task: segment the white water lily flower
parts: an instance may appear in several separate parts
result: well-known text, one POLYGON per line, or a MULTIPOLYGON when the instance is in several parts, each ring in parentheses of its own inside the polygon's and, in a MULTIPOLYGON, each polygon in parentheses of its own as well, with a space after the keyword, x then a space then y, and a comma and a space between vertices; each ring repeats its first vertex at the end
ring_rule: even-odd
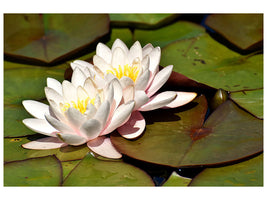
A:
POLYGON ((127 122, 135 105, 134 101, 130 101, 121 103, 122 95, 122 89, 117 79, 115 79, 101 89, 96 87, 96 83, 90 77, 86 77, 80 69, 76 68, 73 73, 71 82, 65 80, 61 83, 52 78, 47 78, 47 86, 45 90, 46 97, 50 105, 31 100, 26 100, 22 102, 25 108, 34 118, 24 119, 23 122, 28 128, 36 132, 49 136, 23 145, 24 148, 33 149, 52 149, 62 147, 68 145, 72 145, 76 146, 86 143, 89 148, 96 153, 102 156, 110 158, 120 158, 121 154, 112 146, 109 137, 104 136, 127 122))
POLYGON ((99 43, 96 48, 96 54, 93 58, 93 65, 84 61, 78 60, 74 61, 71 65, 72 69, 79 68, 88 76, 93 78, 96 82, 98 87, 100 88, 104 87, 105 83, 108 83, 113 80, 119 80, 123 93, 123 101, 126 102, 130 100, 135 100, 135 106, 130 118, 127 123, 117 129, 120 134, 124 137, 130 139, 138 137, 143 131, 146 125, 145 120, 139 111, 148 111, 160 108, 172 108, 184 105, 193 100, 197 94, 192 92, 167 91, 157 94, 156 93, 166 82, 169 78, 172 72, 173 66, 171 65, 168 66, 159 71, 159 65, 161 54, 160 47, 154 47, 150 44, 145 45, 143 49, 137 40, 129 50, 125 44, 121 40, 117 39, 113 44, 112 49, 108 48, 105 44, 99 43))

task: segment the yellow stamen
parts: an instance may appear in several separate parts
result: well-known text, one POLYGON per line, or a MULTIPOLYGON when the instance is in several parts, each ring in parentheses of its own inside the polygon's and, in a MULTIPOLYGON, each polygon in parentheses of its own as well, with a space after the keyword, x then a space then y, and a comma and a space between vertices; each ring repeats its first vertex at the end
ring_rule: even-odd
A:
POLYGON ((83 99, 78 99, 78 101, 77 102, 71 101, 71 105, 70 103, 65 103, 65 104, 61 106, 61 110, 64 112, 68 110, 71 106, 72 107, 78 110, 83 114, 85 113, 87 105, 88 105, 88 103, 94 104, 95 98, 90 99, 88 96, 85 100, 83 99))
POLYGON ((137 65, 130 66, 127 64, 123 66, 123 69, 120 65, 118 68, 112 68, 112 70, 107 70, 107 73, 112 73, 114 75, 119 79, 120 79, 124 76, 126 76, 130 78, 135 82, 137 78, 140 71, 140 67, 137 65))

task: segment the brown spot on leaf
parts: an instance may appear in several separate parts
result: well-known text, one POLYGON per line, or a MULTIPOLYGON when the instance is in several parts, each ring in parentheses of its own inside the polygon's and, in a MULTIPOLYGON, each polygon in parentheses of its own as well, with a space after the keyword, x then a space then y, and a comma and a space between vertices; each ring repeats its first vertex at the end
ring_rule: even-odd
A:
POLYGON ((202 128, 198 129, 192 129, 190 135, 191 139, 194 141, 198 140, 208 135, 212 132, 212 129, 210 128, 202 128))
POLYGON ((206 62, 202 59, 194 59, 194 61, 198 61, 202 63, 202 64, 206 64, 206 62))

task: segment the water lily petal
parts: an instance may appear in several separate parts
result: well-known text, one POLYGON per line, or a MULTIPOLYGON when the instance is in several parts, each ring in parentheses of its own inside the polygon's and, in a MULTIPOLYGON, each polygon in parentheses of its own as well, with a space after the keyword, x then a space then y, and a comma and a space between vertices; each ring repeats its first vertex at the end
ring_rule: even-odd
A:
POLYGON ((177 93, 177 97, 170 103, 168 104, 164 107, 162 108, 173 108, 177 107, 182 106, 192 101, 197 95, 197 93, 193 92, 175 92, 177 93))
POLYGON ((146 124, 145 120, 141 113, 139 111, 136 111, 132 112, 130 119, 122 126, 117 129, 120 134, 124 137, 128 139, 132 139, 136 138, 142 134, 145 128, 146 124))
POLYGON ((126 76, 124 76, 120 79, 120 83, 122 87, 122 89, 123 89, 129 86, 133 86, 134 84, 133 80, 130 78, 126 76))
POLYGON ((93 65, 91 63, 81 60, 76 60, 72 63, 79 64, 81 66, 83 66, 87 68, 93 68, 93 65))
POLYGON ((89 119, 93 118, 97 110, 95 106, 93 104, 89 103, 88 102, 87 107, 85 113, 84 113, 87 117, 87 119, 89 119))
POLYGON ((80 127, 86 119, 86 117, 85 116, 81 114, 81 112, 74 108, 70 107, 65 113, 66 116, 70 125, 71 125, 73 129, 79 129, 80 127))
POLYGON ((125 54, 126 55, 127 55, 129 50, 128 49, 128 48, 125 44, 124 42, 119 39, 116 39, 113 44, 112 47, 111 52, 112 50, 113 55, 116 48, 118 48, 122 49, 125 54))
POLYGON ((142 54, 143 58, 149 54, 154 48, 152 44, 150 43, 149 43, 145 45, 142 50, 142 54))
POLYGON ((76 146, 81 145, 87 142, 87 140, 85 138, 78 135, 68 134, 57 133, 57 137, 62 141, 65 143, 76 146))
POLYGON ((59 105, 54 101, 53 100, 49 100, 50 105, 49 108, 50 115, 65 123, 67 122, 66 118, 63 114, 60 108, 60 105, 64 106, 63 105, 62 103, 59 105))
POLYGON ((161 53, 160 47, 157 47, 153 49, 149 54, 150 61, 149 64, 149 69, 152 73, 153 77, 158 71, 158 66, 160 61, 161 53))
POLYGON ((62 96, 62 87, 61 83, 57 80, 53 78, 47 78, 47 86, 53 89, 57 92, 62 96))
POLYGON ((171 74, 173 67, 174 66, 170 65, 164 68, 159 72, 156 75, 150 86, 147 90, 147 95, 150 97, 158 91, 166 82, 169 78, 171 74))
POLYGON ((123 95, 122 88, 122 87, 118 79, 113 79, 111 83, 113 85, 114 91, 114 99, 116 103, 116 107, 114 108, 118 108, 117 107, 120 103, 123 95))
POLYGON ((126 60, 126 56, 124 52, 121 48, 117 47, 118 48, 115 48, 113 53, 112 56, 111 65, 116 68, 120 66, 122 67, 127 63, 126 60))
POLYGON ((49 115, 45 115, 46 120, 56 129, 62 133, 67 134, 75 134, 74 130, 64 123, 60 121, 49 115))
POLYGON ((91 140, 97 137, 100 133, 102 126, 102 125, 98 120, 94 119, 90 119, 83 123, 83 124, 80 129, 80 132, 87 138, 87 142, 89 140, 91 140))
POLYGON ((132 100, 134 100, 135 93, 135 89, 134 85, 131 85, 123 89, 123 97, 124 103, 126 103, 132 100))
POLYGON ((117 79, 117 77, 111 73, 106 73, 108 74, 105 74, 104 78, 107 83, 110 83, 113 79, 117 79))
POLYGON ((106 86, 104 93, 106 94, 106 99, 111 105, 114 99, 114 88, 112 84, 109 84, 107 88, 106 86))
POLYGON ((102 72, 103 73, 104 73, 108 70, 112 70, 111 66, 101 57, 97 55, 96 54, 93 58, 93 61, 94 65, 98 67, 102 72))
POLYGON ((149 69, 150 58, 147 54, 142 60, 141 63, 143 71, 147 71, 145 70, 149 69))
POLYGON ((47 137, 39 139, 32 141, 22 145, 22 147, 26 148, 27 149, 41 150, 56 149, 62 147, 69 145, 68 144, 61 141, 59 138, 55 137, 47 137))
POLYGON ((44 119, 28 118, 29 119, 24 119, 22 122, 30 129, 35 132, 40 133, 44 135, 51 136, 53 136, 55 132, 57 132, 59 131, 52 126, 44 119))
POLYGON ((45 87, 45 94, 48 101, 53 100, 56 104, 60 105, 59 104, 64 102, 63 96, 62 96, 57 92, 53 89, 48 87, 45 87))
POLYGON ((138 90, 145 90, 147 87, 150 75, 150 72, 147 68, 147 70, 143 72, 143 73, 137 80, 135 85, 135 89, 138 90))
POLYGON ((95 119, 101 123, 101 128, 103 128, 106 124, 106 122, 108 118, 110 111, 110 103, 108 101, 104 101, 100 106, 97 111, 94 117, 94 119, 95 119))
POLYGON ((132 63, 137 57, 141 62, 142 58, 142 49, 141 45, 139 41, 136 41, 131 47, 129 51, 128 58, 129 58, 129 62, 132 63))
POLYGON ((103 58, 107 63, 111 63, 112 54, 110 49, 104 44, 102 43, 98 43, 97 47, 96 48, 96 55, 97 55, 103 58))
POLYGON ((85 81, 87 77, 86 76, 79 68, 75 68, 72 75, 71 79, 71 83, 76 87, 81 86, 83 86, 85 81))
POLYGON ((85 80, 83 88, 86 90, 87 94, 90 94, 90 96, 95 96, 95 95, 97 91, 97 87, 95 83, 92 79, 93 78, 89 77, 85 80))
POLYGON ((166 91, 152 97, 149 102, 142 106, 137 110, 141 111, 145 111, 154 110, 162 107, 165 106, 171 102, 176 98, 177 94, 176 92, 168 91, 166 91))
POLYGON ((135 99, 134 97, 135 105, 134 110, 138 110, 138 109, 149 101, 149 98, 145 92, 141 90, 137 90, 135 93, 135 99))
POLYGON ((97 154, 101 156, 114 159, 118 159, 122 157, 122 156, 115 148, 112 144, 110 140, 110 138, 104 136, 100 136, 93 140, 87 142, 87 146, 90 147, 88 148, 97 154))
POLYGON ((39 119, 45 119, 44 113, 49 113, 49 106, 43 103, 32 100, 25 100, 23 101, 22 102, 22 103, 25 109, 33 116, 39 119))
POLYGON ((75 86, 70 82, 66 80, 65 79, 62 83, 63 93, 64 100, 67 102, 71 102, 72 101, 77 102, 77 90, 75 86))

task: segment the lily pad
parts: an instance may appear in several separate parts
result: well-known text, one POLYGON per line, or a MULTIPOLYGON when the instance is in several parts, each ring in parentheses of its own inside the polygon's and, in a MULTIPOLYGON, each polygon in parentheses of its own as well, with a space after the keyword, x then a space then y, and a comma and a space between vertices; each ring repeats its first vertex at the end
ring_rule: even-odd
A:
POLYGON ((110 40, 105 44, 110 48, 111 48, 113 43, 114 43, 114 41, 118 38, 124 42, 127 46, 129 49, 132 46, 134 41, 133 40, 133 35, 130 29, 128 28, 113 28, 111 29, 111 33, 110 40))
POLYGON ((94 158, 91 154, 87 154, 87 155, 70 174, 66 178, 63 183, 64 186, 154 186, 152 179, 143 171, 129 164, 127 164, 121 161, 105 161, 94 158))
POLYGON ((182 40, 174 42, 168 45, 162 50, 161 62, 161 66, 174 65, 173 70, 182 74, 196 81, 218 89, 221 88, 227 91, 237 91, 249 89, 263 88, 263 55, 261 54, 252 56, 252 55, 243 56, 229 49, 211 38, 208 34, 204 34, 204 35, 189 39, 182 40))
POLYGON ((9 56, 46 63, 52 63, 63 59, 71 55, 93 43, 99 38, 103 36, 109 32, 109 16, 105 14, 6 14, 4 17, 4 53, 9 56))
POLYGON ((21 160, 29 158, 41 157, 51 155, 56 155, 59 160, 62 161, 79 160, 83 158, 89 151, 89 149, 86 145, 76 146, 70 146, 62 147, 57 149, 45 150, 36 150, 26 149, 21 146, 21 145, 31 141, 35 139, 40 138, 40 135, 34 135, 34 136, 15 138, 5 138, 4 141, 4 161, 7 162, 18 160, 21 160))
POLYGON ((224 167, 214 168, 207 168, 194 178, 190 184, 190 186, 263 186, 263 154, 249 160, 236 164, 224 167))
MULTIPOLYGON (((29 99, 41 99, 45 98, 44 88, 46 85, 46 81, 47 77, 55 78, 59 81, 63 81, 64 77, 64 72, 67 65, 61 65, 53 67, 41 67, 37 66, 27 67, 23 67, 26 66, 22 64, 20 68, 12 68, 4 70, 4 104, 21 104, 22 100, 29 99)), ((5 62, 5 68, 9 66, 14 64, 11 62, 5 62)))
POLYGON ((164 186, 186 186, 190 183, 192 179, 190 178, 183 177, 179 175, 175 172, 173 172, 169 178, 163 185, 164 186))
POLYGON ((244 50, 250 49, 261 48, 263 47, 263 14, 216 14, 210 15, 206 18, 205 24, 227 39, 229 41, 238 47, 244 50))
POLYGON ((250 112, 256 116, 260 118, 263 118, 263 89, 259 89, 259 90, 246 91, 238 92, 231 93, 231 97, 236 103, 250 112))
POLYGON ((200 35, 205 33, 205 31, 204 27, 198 25, 190 22, 183 21, 179 21, 177 22, 172 24, 155 30, 140 30, 136 29, 134 32, 134 39, 139 41, 143 46, 148 43, 154 44, 152 45, 154 46, 160 46, 161 48, 175 41, 179 40, 192 38, 200 35))
POLYGON ((58 159, 54 156, 47 156, 47 157, 28 159, 27 160, 11 162, 4 165, 4 185, 7 186, 59 186, 62 182, 62 172, 61 165, 58 159))
POLYGON ((211 165, 217 165, 221 163, 229 162, 249 156, 262 151, 263 149, 263 121, 256 118, 241 109, 229 100, 220 105, 209 117, 203 125, 203 123, 207 108, 207 103, 204 96, 200 96, 199 98, 184 107, 175 109, 153 111, 144 116, 147 122, 146 130, 142 136, 136 140, 127 140, 117 134, 112 134, 111 139, 114 146, 122 153, 133 158, 143 161, 176 167, 211 165))
POLYGON ((74 169, 81 160, 77 160, 73 161, 69 161, 61 162, 62 167, 63 171, 63 178, 64 180, 71 171, 72 170, 74 169))

